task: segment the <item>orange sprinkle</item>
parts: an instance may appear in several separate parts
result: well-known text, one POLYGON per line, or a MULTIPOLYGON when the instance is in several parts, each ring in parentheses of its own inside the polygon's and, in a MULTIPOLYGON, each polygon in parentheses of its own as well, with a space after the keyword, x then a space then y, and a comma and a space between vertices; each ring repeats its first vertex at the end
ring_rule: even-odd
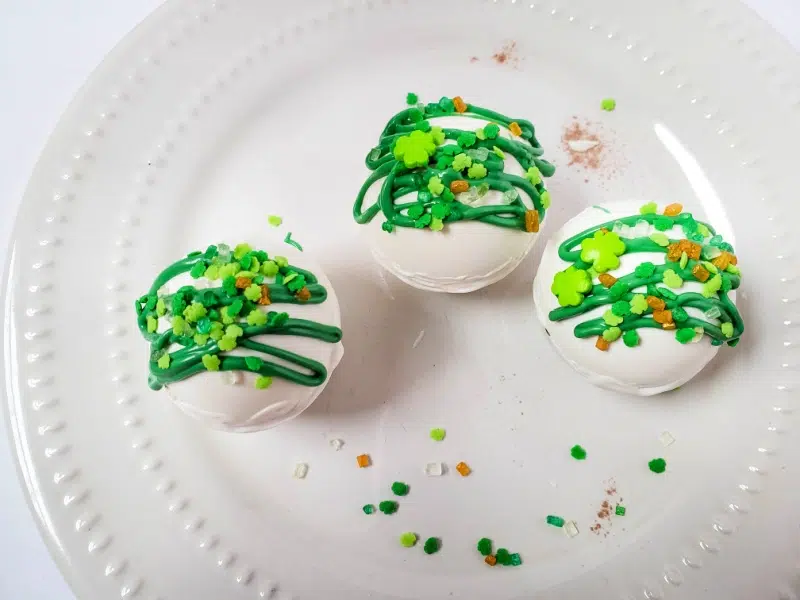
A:
POLYGON ((699 244, 687 241, 687 244, 684 251, 686 252, 689 258, 695 260, 699 260, 701 256, 702 246, 699 244))
POLYGON ((665 330, 672 330, 676 329, 676 324, 673 322, 669 322, 667 323, 663 323, 661 327, 665 330))
POLYGON ((663 325, 669 323, 673 323, 672 310, 654 310, 653 315, 653 319, 658 323, 663 325))
POLYGON ((235 281, 235 287, 238 289, 244 289, 250 286, 252 282, 251 278, 243 277, 237 277, 235 281))
POLYGON ((539 232, 539 215, 538 211, 534 209, 535 210, 527 210, 525 214, 525 230, 528 232, 539 232))
POLYGON ((609 230, 607 228, 603 227, 599 230, 604 234, 608 234, 609 232, 609 230))
POLYGON ((460 462, 456 465, 456 469, 460 475, 464 477, 468 476, 471 472, 471 470, 469 466, 464 462, 460 462))
POLYGON ((261 288, 261 296, 258 301, 258 305, 270 305, 271 303, 268 285, 262 283, 261 288))
POLYGON ((606 351, 610 348, 610 343, 601 336, 598 336, 596 343, 596 348, 601 351, 606 351))
POLYGON ((711 262, 715 266, 720 270, 724 270, 731 264, 737 265, 738 259, 734 255, 724 250, 720 255, 714 258, 711 262))
POLYGON ((521 136, 522 132, 522 130, 519 124, 515 121, 514 121, 509 124, 509 131, 515 136, 521 136))
POLYGON ((681 258, 682 254, 684 251, 680 243, 676 242, 671 244, 667 248, 667 260, 674 262, 678 262, 681 258))
POLYGON ((698 263, 692 269, 692 273, 697 280, 701 282, 704 282, 708 280, 710 276, 709 271, 705 267, 698 263))
POLYGON ((371 457, 367 454, 364 454, 357 456, 357 463, 359 468, 365 468, 371 466, 371 457))
POLYGON ((453 194, 467 192, 469 188, 469 183, 465 180, 453 180, 450 184, 450 190, 453 194))
POLYGON ((491 555, 487 555, 484 560, 486 561, 484 562, 490 566, 495 566, 497 562, 497 560, 495 556, 491 555))
POLYGON ((453 97, 453 102, 456 112, 463 113, 467 111, 467 106, 463 99, 459 96, 453 97))
POLYGON ((665 306, 665 301, 655 296, 647 296, 646 300, 649 307, 654 310, 664 310, 665 306))
POLYGON ((604 287, 609 288, 617 282, 617 278, 607 273, 603 273, 598 276, 599 281, 604 287))
POLYGON ((663 214, 667 216, 677 216, 682 212, 683 208, 682 204, 678 203, 673 203, 665 207, 663 214))
POLYGON ((304 303, 309 301, 311 297, 310 291, 307 286, 302 287, 295 295, 295 297, 299 302, 304 303))

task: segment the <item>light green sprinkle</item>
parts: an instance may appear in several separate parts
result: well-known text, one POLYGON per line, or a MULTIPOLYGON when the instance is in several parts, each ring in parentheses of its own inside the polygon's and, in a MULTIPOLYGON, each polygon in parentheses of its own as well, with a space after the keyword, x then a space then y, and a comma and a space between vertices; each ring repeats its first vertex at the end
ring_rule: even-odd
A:
POLYGON ((602 333, 603 339, 608 342, 613 342, 617 340, 622 334, 622 330, 618 327, 611 327, 607 329, 602 333))
POLYGON ((634 314, 641 315, 648 309, 648 305, 645 296, 641 294, 635 294, 630 301, 631 311, 634 314))
POLYGON ((259 375, 256 379, 254 384, 256 389, 263 390, 269 388, 272 384, 272 377, 267 376, 259 375))
POLYGON ((711 273, 716 275, 719 271, 717 267, 712 263, 707 261, 703 261, 701 264, 711 273))
POLYGON ((269 215, 268 218, 268 223, 273 227, 278 227, 282 224, 283 220, 280 216, 273 215, 269 215))
POLYGON ((549 209, 549 208, 551 204, 551 197, 549 191, 545 190, 545 191, 541 193, 540 198, 542 203, 542 207, 545 209, 549 209))
POLYGON ((732 322, 726 322, 721 324, 720 328, 723 334, 727 338, 733 337, 734 329, 732 322))
POLYGON ((157 319, 151 316, 147 316, 147 332, 152 333, 156 332, 158 327, 158 323, 157 319))
POLYGON ((193 336, 194 343, 200 346, 205 345, 209 338, 209 334, 205 334, 197 333, 193 336))
POLYGON ((236 260, 239 260, 247 253, 252 251, 252 247, 246 243, 242 243, 237 245, 234 249, 233 255, 236 260))
POLYGON ((274 261, 270 260, 262 264, 260 269, 262 274, 267 277, 275 277, 279 271, 279 267, 274 261))
POLYGON ((609 309, 604 312, 603 317, 603 321, 607 324, 613 327, 618 325, 623 322, 623 317, 618 316, 614 314, 612 310, 609 309))
POLYGON ((156 304, 156 312, 157 316, 161 317, 165 315, 166 313, 166 304, 163 298, 159 298, 156 304))
POLYGON ((669 239, 667 235, 661 232, 656 232, 648 236, 652 241, 660 246, 665 247, 669 246, 669 239))
POLYGON ((431 221, 430 226, 429 226, 432 231, 442 231, 443 227, 443 223, 442 219, 434 217, 432 217, 431 221))
POLYGON ((677 289, 683 286, 683 279, 672 269, 666 269, 663 274, 663 280, 664 284, 673 289, 677 289))
POLYGON ((739 275, 742 273, 737 265, 729 264, 726 268, 725 270, 730 273, 735 275, 739 275))
POLYGON ((220 322, 214 321, 216 322, 212 322, 212 327, 209 335, 211 339, 215 341, 219 341, 224 335, 223 324, 220 322))
POLYGON ((434 440, 439 442, 444 440, 446 435, 446 430, 442 428, 433 428, 430 432, 430 437, 434 440))
POLYGON ((170 354, 166 353, 158 359, 157 364, 160 369, 168 369, 170 365, 171 359, 170 354))
POLYGON ((477 163, 473 163, 469 169, 467 174, 470 179, 480 179, 486 177, 488 172, 486 168, 483 164, 477 163))
POLYGON ((495 145, 494 147, 493 145, 493 150, 494 154, 498 156, 499 158, 503 159, 505 158, 505 154, 502 149, 495 145))
POLYGON ((481 129, 477 129, 475 133, 477 138, 482 141, 486 139, 486 135, 484 129, 480 128, 481 129))
POLYGON ((297 249, 298 251, 302 252, 303 250, 302 246, 299 243, 292 239, 292 233, 288 232, 285 237, 284 240, 285 243, 297 249))
POLYGON ((252 284, 244 289, 244 296, 249 300, 253 302, 257 302, 261 297, 261 287, 256 284, 252 284))
POLYGON ((443 144, 446 138, 443 128, 436 126, 431 128, 430 134, 434 142, 437 146, 443 144))
POLYGON ((219 272, 220 268, 219 265, 213 264, 209 265, 205 272, 204 276, 211 281, 215 281, 215 280, 219 279, 219 272))
POLYGON ((235 324, 232 324, 227 327, 225 331, 225 335, 230 337, 237 338, 242 336, 244 332, 241 327, 235 324))
POLYGON ((236 348, 237 346, 236 338, 231 336, 224 335, 217 343, 220 350, 225 351, 230 351, 236 348))
POLYGON ((400 543, 403 547, 409 548, 414 546, 417 541, 417 535, 411 532, 407 532, 402 534, 401 534, 399 539, 400 543))
POLYGON ((211 354, 204 354, 201 359, 204 366, 208 371, 218 371, 220 364, 220 359, 217 355, 211 354))
POLYGON ((248 315, 246 319, 248 325, 255 326, 264 326, 267 322, 267 315, 262 311, 258 309, 253 309, 248 315))
POLYGON ((710 237, 711 233, 707 226, 702 223, 697 223, 697 233, 701 235, 705 238, 710 237))
POLYGON ((706 298, 710 298, 715 296, 722 286, 722 280, 721 275, 717 274, 702 285, 701 294, 706 298))
POLYGON ((532 185, 537 185, 542 182, 542 178, 541 173, 536 166, 530 166, 526 172, 525 177, 532 185))
POLYGON ((290 272, 283 280, 283 284, 287 284, 292 281, 298 277, 298 274, 295 272, 290 272))
POLYGON ((427 186, 432 195, 436 197, 440 196, 444 191, 445 187, 441 180, 438 176, 433 176, 429 181, 427 186))
POLYGON ((187 322, 191 323, 195 323, 207 314, 207 310, 203 304, 197 302, 193 302, 183 310, 183 314, 187 322))
POLYGON ((680 268, 683 269, 687 266, 689 258, 687 253, 686 252, 682 252, 681 257, 679 263, 680 268))
POLYGON ((456 155, 451 166, 455 171, 460 172, 472 165, 472 158, 465 153, 461 153, 456 155))
POLYGON ((616 109, 616 100, 612 98, 606 98, 601 101, 601 106, 602 110, 610 112, 616 109))
POLYGON ((639 210, 640 214, 644 215, 649 214, 655 214, 657 211, 657 204, 654 202, 650 202, 641 206, 639 210))
POLYGON ((233 262, 225 265, 219 268, 218 274, 220 279, 224 279, 228 277, 232 277, 236 275, 239 271, 240 267, 239 263, 233 262))
POLYGON ((185 335, 191 330, 190 326, 186 323, 185 319, 179 316, 175 316, 172 320, 172 328, 173 334, 178 336, 185 335))
POLYGON ((274 262, 279 266, 277 267, 283 268, 287 267, 289 263, 287 258, 283 256, 276 256, 273 258, 274 262))

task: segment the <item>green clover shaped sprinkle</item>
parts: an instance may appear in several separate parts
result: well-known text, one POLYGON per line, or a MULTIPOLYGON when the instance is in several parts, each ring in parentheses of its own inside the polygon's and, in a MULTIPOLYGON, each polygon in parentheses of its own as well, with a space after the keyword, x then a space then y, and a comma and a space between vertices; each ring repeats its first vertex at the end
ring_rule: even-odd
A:
POLYGON ((477 137, 472 133, 468 132, 463 132, 457 139, 457 144, 463 148, 468 148, 474 145, 477 141, 477 137))
POLYGON ((613 342, 620 338, 622 334, 621 328, 617 327, 611 327, 607 329, 602 333, 603 339, 608 342, 613 342))
POLYGON ((587 452, 581 445, 576 445, 571 448, 570 453, 573 458, 577 460, 585 460, 587 456, 587 452))
POLYGON ((678 306, 671 309, 673 319, 676 323, 680 323, 685 321, 689 318, 688 314, 684 308, 678 306))
POLYGON ((640 342, 640 337, 637 331, 632 329, 625 332, 622 337, 623 339, 623 343, 628 347, 633 347, 637 346, 640 342))
POLYGON ((430 437, 435 441, 439 441, 439 442, 444 440, 446 435, 446 430, 442 428, 435 428, 430 430, 430 437))
POLYGON ((433 196, 437 197, 441 195, 444 191, 445 187, 441 180, 438 176, 434 176, 429 180, 428 185, 428 189, 433 196))
POLYGON ((541 193, 540 197, 543 209, 547 209, 550 207, 551 203, 551 199, 550 192, 546 190, 545 191, 541 193))
POLYGON ((664 284, 673 289, 677 289, 683 286, 683 279, 672 269, 666 269, 663 274, 663 280, 664 284))
POLYGON ((242 243, 237 245, 234 249, 233 256, 237 261, 241 259, 244 255, 252 251, 253 249, 248 243, 242 243))
POLYGON ((649 469, 654 473, 659 474, 665 472, 666 468, 666 461, 662 458, 658 458, 650 461, 648 464, 649 469))
POLYGON ((165 369, 169 368, 171 360, 170 356, 167 352, 158 359, 157 364, 160 369, 165 369))
POLYGON ((195 264, 190 271, 190 276, 195 279, 202 277, 206 270, 206 265, 201 261, 195 264))
POLYGON ((196 345, 200 346, 205 345, 209 338, 209 335, 205 334, 197 333, 193 336, 193 340, 196 345))
POLYGON ((426 133, 431 131, 432 128, 430 123, 427 121, 420 121, 415 124, 415 129, 426 133))
POLYGON ((732 322, 726 322, 721 324, 720 328, 723 334, 727 338, 733 337, 734 332, 734 328, 732 322))
POLYGON ((229 307, 225 306, 220 309, 220 316, 223 324, 228 325, 234 322, 234 318, 229 312, 229 307))
POLYGON ((446 138, 443 128, 436 126, 438 127, 432 127, 430 131, 432 137, 435 144, 440 145, 444 143, 446 138))
POLYGON ((220 366, 220 359, 217 355, 211 354, 204 354, 201 359, 204 366, 208 371, 218 371, 220 366))
POLYGON ((396 481, 391 485, 391 489, 394 494, 398 496, 406 496, 409 492, 409 485, 403 482, 396 481))
POLYGON ((602 318, 605 323, 611 326, 617 326, 623 322, 623 317, 618 316, 614 314, 613 310, 610 309, 605 311, 602 318))
POLYGON ((283 268, 284 268, 288 267, 289 263, 287 258, 283 256, 275 256, 273 259, 278 266, 278 267, 283 268))
POLYGON ((440 219, 435 217, 431 217, 431 221, 429 226, 432 231, 436 231, 436 232, 444 230, 443 229, 443 221, 440 219))
POLYGON ((475 131, 476 136, 479 140, 483 141, 486 140, 486 136, 485 132, 483 128, 480 128, 475 131))
POLYGON ((438 552, 440 548, 440 541, 434 537, 429 537, 425 542, 423 548, 424 552, 429 555, 433 554, 438 552))
POLYGON ((415 228, 422 229, 428 226, 432 223, 432 216, 428 213, 427 213, 420 216, 415 222, 415 228))
POLYGON ((187 322, 192 323, 196 322, 207 314, 207 310, 203 304, 196 302, 192 302, 192 304, 188 306, 184 309, 183 314, 187 322))
POLYGON ((491 123, 484 127, 484 132, 488 139, 496 139, 500 132, 500 128, 496 123, 491 123))
POLYGON ((408 216, 413 219, 417 219, 425 213, 425 209, 424 205, 418 203, 410 207, 407 212, 408 216))
POLYGON ((282 224, 282 220, 283 221, 281 217, 276 215, 269 215, 268 218, 268 223, 273 227, 278 227, 282 224))
POLYGON ((603 273, 618 268, 620 264, 619 256, 623 255, 626 249, 625 244, 619 236, 613 232, 609 232, 597 231, 592 238, 587 238, 581 241, 581 252, 580 257, 583 262, 592 264, 594 269, 599 273, 603 273))
POLYGON ((616 100, 612 98, 606 98, 601 101, 601 109, 609 112, 614 111, 616 107, 616 100))
POLYGON ((219 265, 213 264, 209 265, 205 272, 204 277, 212 281, 219 279, 219 272, 220 268, 219 265))
POLYGON ((230 324, 232 325, 227 326, 225 331, 225 335, 233 338, 237 338, 243 336, 243 329, 239 326, 235 324, 230 324))
POLYGON ((681 328, 677 330, 675 336, 676 340, 682 344, 686 344, 690 342, 694 339, 695 333, 693 328, 689 327, 690 328, 681 328))
POLYGON ((210 334, 210 338, 215 341, 219 341, 224 335, 223 328, 223 323, 216 321, 212 323, 210 334))
POLYGON ((472 165, 472 158, 464 153, 460 153, 454 157, 452 167, 455 171, 460 172, 472 165))
POLYGON ((179 316, 175 316, 172 320, 172 330, 174 335, 178 336, 187 335, 192 330, 188 323, 186 323, 185 319, 179 316))
POLYGON ((152 333, 156 332, 158 327, 158 323, 157 319, 151 316, 147 316, 147 331, 148 333, 152 333))
POLYGON ((403 547, 409 548, 414 546, 417 542, 417 535, 411 532, 406 532, 401 534, 399 539, 400 543, 403 547))
POLYGON ((397 141, 394 147, 393 154, 398 161, 402 161, 407 168, 413 168, 426 166, 430 158, 436 150, 436 144, 431 133, 415 130, 408 135, 400 137, 397 141))
POLYGON ((488 538, 481 538, 477 544, 477 549, 479 553, 483 556, 489 556, 492 552, 492 541, 488 538))
POLYGON ((394 513, 398 510, 398 503, 394 501, 390 500, 386 500, 379 503, 379 510, 386 515, 390 515, 394 513))
POLYGON ((235 337, 224 335, 217 343, 221 351, 230 351, 236 348, 237 344, 235 337))
POLYGON ((631 313, 631 306, 629 302, 625 301, 617 301, 612 304, 611 310, 613 314, 619 317, 625 317, 631 313))
POLYGON ((572 265, 565 270, 560 272, 555 275, 551 288, 551 292, 558 297, 559 304, 562 306, 579 306, 584 299, 584 295, 592 289, 592 282, 587 272, 572 265))
POLYGON ((671 229, 673 225, 673 221, 669 217, 663 216, 655 218, 653 222, 653 226, 659 231, 667 231, 671 229))
POLYGON ((267 315, 262 311, 258 309, 253 309, 248 315, 246 320, 248 325, 255 326, 261 326, 266 325, 267 321, 267 315))
POLYGON ((279 270, 278 266, 275 262, 270 260, 261 265, 261 272, 264 276, 269 277, 274 277, 278 274, 279 270))
POLYGON ((649 239, 658 245, 666 248, 669 244, 669 238, 663 232, 657 232, 650 235, 649 239))
POLYGON ((496 553, 495 557, 498 563, 504 566, 511 566, 511 558, 510 554, 508 550, 504 548, 499 548, 496 553))
POLYGON ((628 291, 628 287, 623 281, 618 281, 609 288, 608 293, 611 299, 616 301, 621 299, 628 291))
POLYGON ((635 294, 630 301, 630 310, 632 314, 640 315, 647 311, 649 307, 646 300, 645 296, 641 294, 635 294))
POLYGON ((449 215, 451 211, 450 205, 440 202, 431 206, 431 213, 434 218, 439 219, 443 219, 449 215))
POLYGON ((245 363, 248 369, 252 371, 258 371, 264 366, 264 362, 261 358, 253 356, 245 357, 245 363))
POLYGON ((722 280, 721 275, 717 274, 702 285, 701 294, 706 298, 710 298, 715 296, 722 286, 722 280))
POLYGON ((418 103, 419 99, 418 100, 418 95, 412 92, 409 92, 406 97, 406 101, 408 105, 414 106, 418 103))
POLYGON ((532 166, 528 168, 525 174, 525 178, 533 185, 537 185, 542 183, 542 178, 541 173, 537 167, 532 166))
POLYGON ((646 279, 652 276, 655 271, 655 265, 651 262, 643 262, 636 267, 634 271, 635 275, 640 278, 646 279))
POLYGON ((495 155, 502 159, 505 158, 505 153, 499 147, 495 145, 492 150, 495 155))
POLYGON ((471 179, 480 179, 486 177, 488 172, 486 168, 483 164, 477 163, 473 163, 471 167, 468 170, 468 177, 471 179))
POLYGON ((272 384, 272 377, 267 376, 259 375, 256 379, 254 383, 254 388, 261 390, 268 389, 272 384))
POLYGON ((156 304, 156 312, 157 316, 161 317, 165 315, 166 313, 166 304, 163 298, 159 298, 156 304))
POLYGON ((644 215, 649 214, 655 214, 657 211, 657 204, 654 202, 650 202, 641 206, 639 210, 640 214, 644 215))

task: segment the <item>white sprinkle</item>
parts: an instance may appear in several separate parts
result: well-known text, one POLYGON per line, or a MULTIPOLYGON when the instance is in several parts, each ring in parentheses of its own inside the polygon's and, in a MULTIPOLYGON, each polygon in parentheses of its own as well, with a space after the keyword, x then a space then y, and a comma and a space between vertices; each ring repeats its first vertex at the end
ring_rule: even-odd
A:
POLYGON ((663 446, 667 447, 674 443, 675 439, 669 431, 665 431, 660 434, 659 439, 663 446))
POLYGON ((413 343, 412 348, 415 348, 419 345, 423 338, 425 334, 425 330, 421 330, 413 343))
POLYGON ((243 380, 243 374, 239 371, 223 371, 221 374, 223 382, 227 385, 240 385, 243 380))
POLYGON ((565 523, 563 528, 566 535, 567 535, 571 538, 577 536, 579 533, 578 527, 574 521, 569 521, 565 523))
POLYGON ((567 142, 571 150, 581 153, 586 152, 591 149, 599 145, 599 141, 589 140, 573 140, 567 142))
POLYGON ((329 441, 330 445, 337 451, 341 450, 344 444, 344 441, 340 439, 336 438, 329 441))
POLYGON ((425 470, 426 475, 433 477, 438 477, 442 475, 444 471, 442 462, 431 462, 426 465, 425 470))
POLYGON ((293 477, 296 479, 303 479, 306 477, 308 470, 308 465, 305 463, 297 463, 294 468, 293 477))

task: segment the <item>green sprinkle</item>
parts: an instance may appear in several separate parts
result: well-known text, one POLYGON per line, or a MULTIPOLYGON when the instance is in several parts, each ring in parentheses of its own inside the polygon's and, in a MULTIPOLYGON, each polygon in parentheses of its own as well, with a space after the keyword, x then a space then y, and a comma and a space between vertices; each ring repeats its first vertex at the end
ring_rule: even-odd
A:
POLYGON ((661 216, 654 219, 653 226, 659 231, 667 231, 673 227, 673 221, 669 217, 665 216, 661 216))
POLYGON ((206 267, 203 261, 201 260, 194 265, 190 271, 191 278, 197 279, 201 277, 205 274, 206 267))
POLYGON ((550 192, 546 190, 540 194, 540 198, 542 203, 542 207, 545 209, 549 208, 551 204, 551 199, 550 192))
POLYGON ((480 141, 486 140, 486 136, 485 132, 483 128, 481 128, 476 130, 476 136, 480 141))
POLYGON ((394 494, 398 496, 405 496, 409 493, 409 488, 408 484, 401 482, 397 481, 392 484, 391 489, 394 494))
POLYGON ((167 353, 166 353, 158 359, 157 364, 160 369, 165 369, 169 368, 171 359, 169 354, 167 353))
POLYGON ((622 334, 621 328, 617 327, 610 327, 604 331, 603 330, 602 336, 605 341, 609 342, 613 342, 620 338, 622 334))
POLYGON ((471 167, 468 170, 467 174, 470 179, 480 179, 486 177, 488 172, 486 168, 483 164, 477 163, 473 163, 471 167))
POLYGON ((230 337, 237 338, 241 337, 244 333, 242 328, 236 324, 232 324, 227 326, 225 331, 225 335, 230 337))
POLYGON ((666 461, 662 458, 658 458, 650 461, 648 464, 649 469, 654 473, 660 474, 666 471, 666 461))
POLYGON ((669 238, 663 232, 657 232, 650 235, 649 238, 655 243, 660 246, 665 247, 669 245, 669 238))
POLYGON ((244 296, 249 300, 253 302, 257 302, 261 297, 261 287, 256 284, 252 284, 244 290, 244 296))
POLYGON ((499 548, 496 553, 495 557, 498 563, 505 566, 511 566, 511 558, 510 554, 507 549, 503 548, 499 548))
POLYGON ((623 317, 617 315, 613 312, 613 308, 605 311, 602 318, 604 322, 610 326, 617 326, 623 322, 623 317))
POLYGON ((621 299, 628 291, 628 287, 623 281, 618 281, 614 283, 608 291, 610 297, 615 301, 621 299))
POLYGON ((527 169, 525 174, 525 178, 534 186, 542 183, 542 178, 540 170, 536 166, 532 166, 527 169))
POLYGON ((254 384, 256 389, 263 390, 269 388, 272 384, 272 377, 267 376, 259 375, 256 379, 254 384))
POLYGON ((233 276, 238 272, 240 267, 239 263, 233 262, 225 265, 219 268, 218 274, 220 279, 225 279, 233 276))
POLYGON ((463 132, 457 139, 457 144, 463 148, 468 148, 474 145, 477 139, 473 133, 467 132, 463 132))
POLYGON ((412 547, 416 544, 417 540, 417 535, 411 532, 408 532, 401 534, 399 539, 402 546, 408 548, 412 547))
POLYGON ((213 281, 219 279, 219 272, 220 268, 219 265, 213 264, 209 265, 205 272, 204 276, 209 280, 213 281))
POLYGON ((444 131, 441 127, 432 127, 430 131, 432 137, 434 142, 437 146, 443 144, 446 138, 444 131))
POLYGON ((418 102, 418 95, 412 92, 411 92, 407 94, 406 99, 406 103, 411 106, 416 106, 418 102))
POLYGON ((253 356, 244 357, 245 363, 248 369, 255 372, 259 371, 263 366, 264 362, 261 358, 253 356))
POLYGON ((683 286, 683 279, 672 269, 666 269, 663 274, 663 280, 664 284, 673 289, 677 289, 683 286))
POLYGON ((207 334, 196 333, 193 337, 193 341, 199 346, 205 345, 209 338, 209 335, 207 334))
POLYGON ((220 359, 217 355, 211 354, 204 354, 201 359, 204 366, 208 371, 218 371, 220 366, 220 359))
POLYGON ((649 214, 655 214, 657 211, 657 204, 654 202, 650 202, 641 206, 639 210, 640 214, 644 215, 649 214))
POLYGON ((441 545, 440 540, 434 537, 430 537, 425 541, 423 549, 425 553, 429 555, 437 553, 440 549, 441 545))
POLYGON ((495 145, 492 149, 495 155, 502 159, 505 158, 505 153, 499 147, 495 145))
POLYGON ((442 231, 443 227, 443 223, 442 219, 431 217, 431 221, 429 226, 432 231, 442 231))
POLYGON ((703 261, 701 264, 711 273, 716 275, 719 271, 716 266, 712 263, 711 262, 703 261))
POLYGON ((640 338, 638 332, 632 329, 627 331, 623 335, 623 340, 624 344, 628 347, 633 347, 637 346, 640 342, 640 338))
POLYGON ((394 229, 394 224, 389 221, 384 221, 381 226, 383 231, 387 232, 388 233, 392 233, 394 229))
POLYGON ((428 182, 428 189, 433 196, 437 197, 441 195, 444 191, 445 187, 441 180, 438 176, 433 176, 428 182))
POLYGON ((425 207, 421 204, 418 203, 408 208, 407 213, 408 217, 412 219, 417 219, 421 217, 425 212, 425 207))
POLYGON ((630 309, 633 314, 640 315, 644 313, 649 307, 646 300, 645 296, 641 294, 635 294, 630 301, 630 309))
POLYGON ((197 322, 207 314, 207 309, 200 303, 196 302, 192 302, 192 304, 188 306, 184 309, 183 314, 187 322, 192 323, 197 322))
POLYGON ((362 507, 362 511, 367 515, 372 515, 375 511, 375 506, 372 504, 367 504, 362 507))
POLYGON ((292 246, 297 249, 297 250, 302 252, 303 250, 302 246, 291 237, 292 233, 288 232, 284 239, 285 243, 292 246))
POLYGON ((615 510, 615 514, 619 516, 625 516, 626 512, 626 508, 625 507, 621 505, 617 505, 615 510))
POLYGON ((236 348, 237 346, 236 338, 230 336, 224 335, 217 343, 219 348, 223 351, 230 351, 236 348))
POLYGON ((477 544, 477 549, 480 554, 484 556, 489 556, 492 552, 492 541, 488 538, 481 538, 477 544))
POLYGON ((727 338, 733 337, 734 331, 734 325, 730 322, 726 322, 721 324, 720 328, 723 334, 727 338))
POLYGON ((278 227, 282 224, 283 220, 280 216, 273 215, 269 215, 268 218, 268 223, 273 227, 278 227))
POLYGON ((677 323, 685 322, 688 318, 688 314, 684 308, 678 306, 671 309, 673 320, 677 323))
POLYGON ((677 330, 675 336, 678 342, 682 344, 686 344, 692 341, 695 336, 695 332, 693 328, 689 327, 690 328, 682 328, 677 330))
POLYGON ((576 445, 571 448, 570 453, 573 458, 577 460, 585 460, 587 455, 586 451, 581 445, 576 445))
POLYGON ((472 158, 464 153, 460 153, 454 157, 452 165, 451 165, 453 169, 459 173, 472 165, 472 158))
POLYGON ((166 304, 163 298, 159 298, 156 304, 156 312, 157 316, 161 317, 165 315, 166 313, 166 304))
POLYGON ((737 265, 729 264, 726 268, 725 270, 729 273, 736 275, 740 275, 742 273, 737 265))
POLYGON ((519 566, 523 563, 521 557, 518 553, 514 553, 510 555, 510 566, 519 566))
POLYGON ((551 515, 547 515, 546 520, 547 524, 560 528, 564 526, 565 521, 562 517, 551 515))
POLYGON ((646 279, 652 276, 655 271, 655 265, 651 262, 643 262, 634 269, 634 273, 637 277, 641 278, 646 279))
POLYGON ((679 263, 680 268, 683 269, 687 266, 689 258, 687 253, 686 252, 682 252, 681 257, 679 263))
POLYGON ((440 202, 431 206, 431 213, 433 218, 439 219, 443 219, 449 215, 451 211, 450 205, 442 202, 440 202))
POLYGON ((612 98, 606 98, 601 101, 601 109, 609 112, 614 111, 616 107, 616 100, 612 98))
POLYGON ((253 249, 250 245, 246 243, 242 243, 237 245, 234 249, 233 256, 237 261, 241 259, 244 255, 252 251, 253 249))
POLYGON ((158 323, 157 319, 151 316, 147 316, 147 332, 152 333, 156 332, 158 327, 158 323))
POLYGON ((631 312, 631 306, 629 302, 625 301, 617 301, 612 304, 611 310, 613 314, 619 317, 623 317, 628 316, 631 312))
POLYGON ((721 275, 717 274, 702 285, 701 294, 706 298, 710 298, 716 295, 717 292, 721 289, 722 285, 722 280, 721 275))
POLYGON ((209 335, 211 339, 215 341, 219 341, 223 336, 223 324, 217 321, 218 322, 212 322, 212 327, 209 335))
POLYGON ((658 294, 665 299, 671 300, 675 300, 678 296, 676 294, 667 288, 661 287, 659 286, 655 288, 658 294))
POLYGON ((500 128, 496 123, 491 123, 484 127, 484 132, 488 139, 496 139, 500 132, 500 128))
POLYGON ((283 256, 275 256, 273 260, 280 268, 284 268, 288 267, 289 263, 287 258, 283 256))
POLYGON ((262 274, 267 277, 274 277, 279 273, 279 268, 276 262, 269 260, 262 264, 260 269, 262 274))
POLYGON ((430 437, 435 441, 439 442, 444 440, 446 435, 446 430, 442 428, 433 428, 430 432, 430 437))
POLYGON ((246 320, 248 325, 255 326, 261 326, 266 325, 267 321, 267 315, 262 311, 258 309, 253 309, 248 315, 246 320))
POLYGON ((394 501, 389 500, 383 501, 379 503, 379 510, 386 515, 390 515, 395 513, 398 509, 398 503, 394 501))
POLYGON ((295 272, 290 272, 285 278, 284 276, 283 283, 284 285, 288 284, 300 276, 295 272))

